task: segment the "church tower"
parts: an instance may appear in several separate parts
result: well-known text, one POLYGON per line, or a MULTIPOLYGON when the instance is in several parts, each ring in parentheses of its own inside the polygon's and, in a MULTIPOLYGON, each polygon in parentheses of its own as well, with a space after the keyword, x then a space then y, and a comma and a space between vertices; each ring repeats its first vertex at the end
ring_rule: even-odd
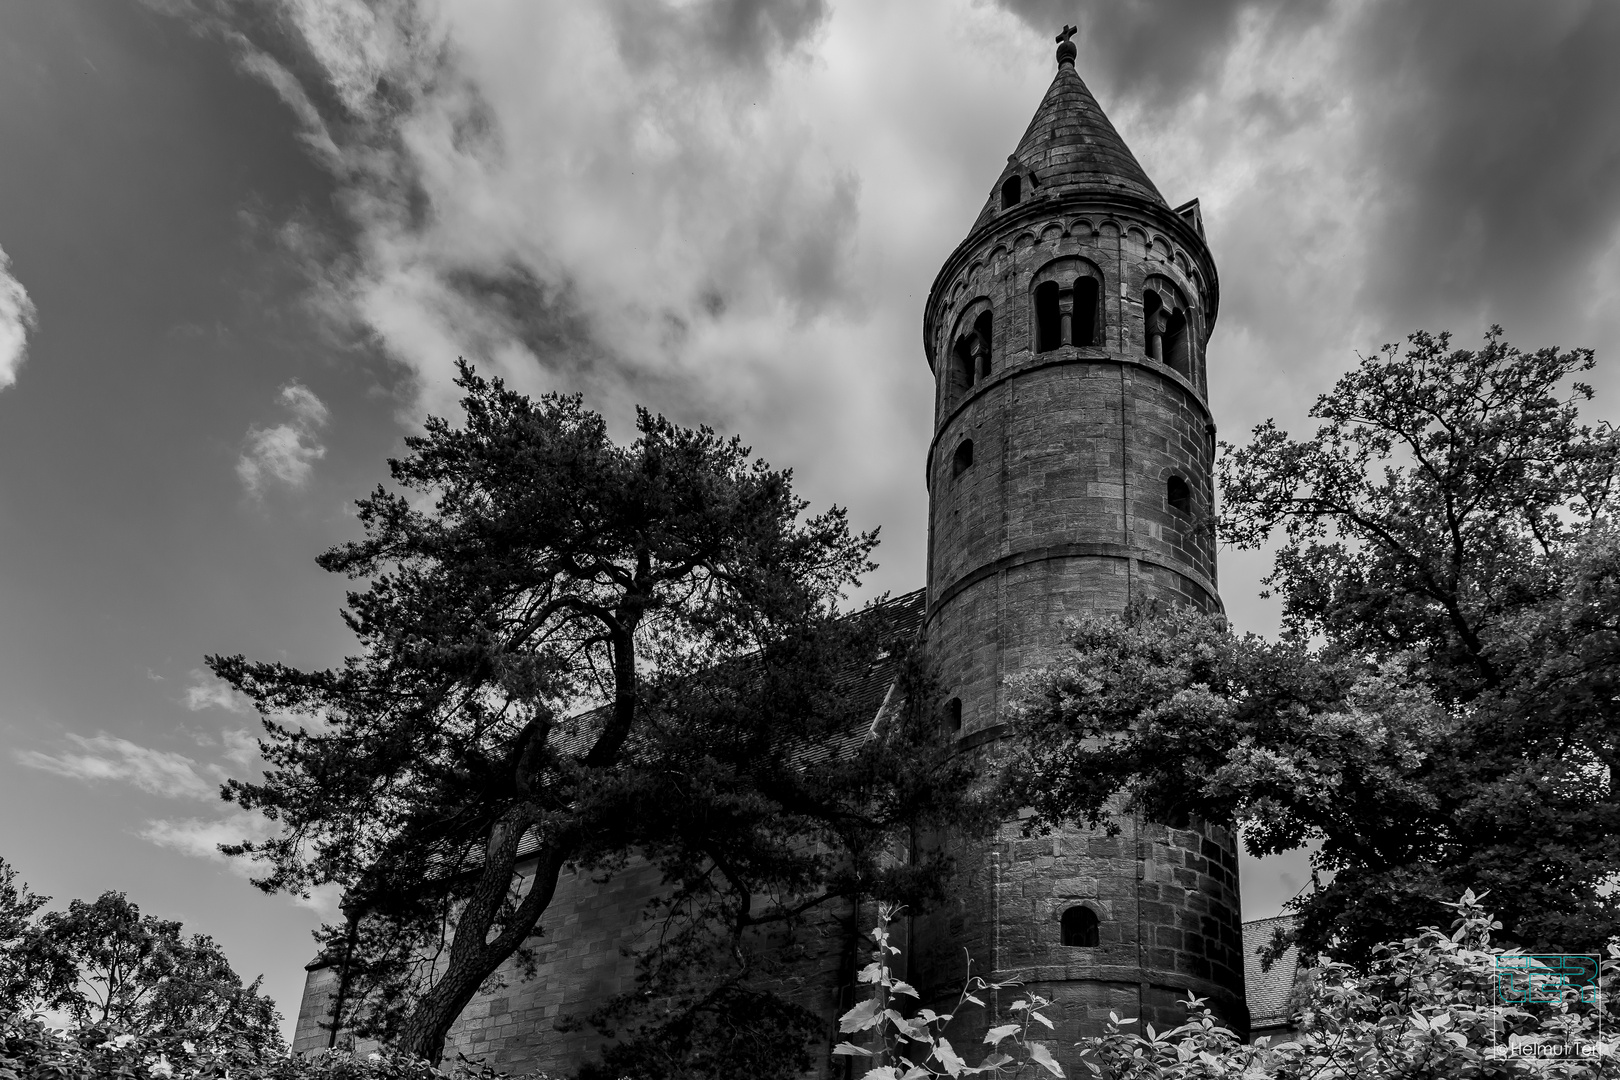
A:
MULTIPOLYGON (((1065 618, 1086 610, 1118 612, 1137 599, 1219 611, 1212 512, 1214 423, 1208 406, 1205 349, 1218 310, 1218 281, 1196 200, 1172 209, 1125 145, 1076 71, 1071 27, 1059 37, 1057 74, 969 232, 940 269, 924 308, 923 345, 935 378, 935 420, 927 463, 930 515, 925 634, 950 696, 949 714, 963 752, 983 753, 1004 735, 1010 679, 1057 656, 1065 618)), ((965 949, 978 975, 1011 979, 1058 1003, 1058 1046, 1100 1031, 1111 1010, 1163 1029, 1184 1021, 1187 991, 1205 998, 1240 1033, 1246 1030, 1235 836, 1227 829, 1195 818, 1158 822, 1136 817, 1115 837, 1079 829, 1024 840, 1010 823, 995 838, 957 851, 959 875, 953 898, 912 923, 910 977, 936 1009, 961 985, 965 949)))

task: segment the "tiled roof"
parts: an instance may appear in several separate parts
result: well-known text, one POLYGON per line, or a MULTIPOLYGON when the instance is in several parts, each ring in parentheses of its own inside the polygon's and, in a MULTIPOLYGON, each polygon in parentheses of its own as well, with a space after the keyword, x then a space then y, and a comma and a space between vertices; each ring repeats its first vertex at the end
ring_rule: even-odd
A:
POLYGON ((1252 1027, 1256 1028, 1288 1024, 1291 1020, 1290 1005, 1299 971, 1298 947, 1292 945, 1266 970, 1262 970, 1258 951, 1269 944, 1277 930, 1292 928, 1293 916, 1284 915, 1271 918, 1245 922, 1242 927, 1246 993, 1252 1027))
POLYGON ((1060 64, 1058 71, 1024 135, 979 217, 980 224, 1000 209, 1000 185, 1012 172, 1031 173, 1038 186, 1026 195, 1084 189, 1101 192, 1127 192, 1168 206, 1070 62, 1060 64))

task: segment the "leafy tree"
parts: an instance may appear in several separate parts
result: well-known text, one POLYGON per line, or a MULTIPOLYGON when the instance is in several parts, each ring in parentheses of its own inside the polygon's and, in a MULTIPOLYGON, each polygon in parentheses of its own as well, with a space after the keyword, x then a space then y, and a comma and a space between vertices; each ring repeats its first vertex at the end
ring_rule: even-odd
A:
POLYGON ((1613 718, 1620 684, 1620 537, 1609 521, 1620 443, 1612 429, 1581 425, 1578 407, 1592 390, 1570 378, 1594 366, 1590 350, 1520 352, 1493 329, 1480 350, 1452 350, 1445 335, 1416 334, 1404 355, 1391 345, 1347 375, 1311 411, 1323 424, 1311 440, 1292 441, 1269 420, 1221 461, 1224 535, 1239 546, 1258 546, 1279 530, 1284 538, 1268 583, 1283 599, 1285 637, 1279 644, 1232 637, 1218 622, 1183 613, 1159 622, 1140 611, 1123 621, 1089 620, 1076 627, 1072 655, 1029 687, 1030 750, 1015 766, 1013 783, 1043 810, 1037 826, 1071 815, 1106 820, 1117 794, 1161 814, 1177 808, 1243 824, 1249 848, 1261 854, 1321 841, 1315 864, 1331 878, 1297 902, 1303 948, 1364 960, 1377 942, 1440 919, 1444 900, 1471 886, 1491 889, 1511 941, 1549 951, 1592 950, 1620 931, 1620 899, 1606 887, 1620 863, 1620 729, 1613 718))
POLYGON ((842 898, 871 894, 926 897, 945 867, 886 867, 883 852, 897 828, 958 818, 964 775, 918 709, 891 709, 877 726, 857 687, 878 650, 903 648, 889 606, 840 618, 840 593, 869 569, 875 534, 851 535, 842 509, 807 518, 787 472, 771 470, 739 443, 638 411, 636 441, 620 447, 578 397, 526 398, 461 366, 465 424, 434 418, 390 469, 397 492, 381 487, 358 504, 365 538, 325 552, 320 566, 370 583, 349 596, 345 616, 362 652, 322 672, 211 656, 211 668, 269 714, 304 714, 310 724, 267 722, 265 779, 229 782, 225 796, 281 823, 277 838, 226 848, 266 865, 263 889, 300 891, 333 881, 345 887, 345 923, 325 928, 320 939, 342 974, 339 1022, 438 1061, 449 1027, 476 992, 538 932, 564 866, 580 866, 602 880, 641 856, 661 869, 672 893, 655 910, 668 925, 641 968, 640 1000, 654 1018, 627 1026, 645 1040, 697 1032, 691 1055, 713 1054, 718 1011, 753 1030, 732 1045, 757 1045, 767 1022, 811 1023, 811 1013, 771 995, 765 929, 784 930, 842 898), (691 967, 720 943, 719 967, 691 967))
POLYGON ((31 998, 37 979, 37 970, 32 958, 36 912, 50 899, 32 894, 25 883, 19 881, 15 869, 4 859, 0 857, 0 1013, 20 1011, 31 998))
POLYGON ((273 1002, 259 992, 262 977, 245 986, 215 942, 205 934, 183 935, 181 922, 142 915, 123 893, 109 891, 93 902, 72 901, 65 912, 48 912, 39 919, 35 950, 47 972, 41 980, 40 1005, 65 1012, 80 1027, 94 1026, 137 1035, 162 1034, 196 1040, 229 1039, 255 1050, 280 1046, 279 1021, 273 1002))
POLYGON ((279 1017, 272 1002, 260 993, 261 979, 245 986, 215 942, 206 935, 184 936, 180 922, 145 916, 121 893, 109 891, 93 902, 72 901, 66 911, 38 913, 49 899, 32 894, 9 864, 0 858, 0 1014, 18 1015, 37 1010, 56 1010, 82 1029, 94 1028, 123 1035, 228 1045, 248 1054, 280 1048, 279 1017))

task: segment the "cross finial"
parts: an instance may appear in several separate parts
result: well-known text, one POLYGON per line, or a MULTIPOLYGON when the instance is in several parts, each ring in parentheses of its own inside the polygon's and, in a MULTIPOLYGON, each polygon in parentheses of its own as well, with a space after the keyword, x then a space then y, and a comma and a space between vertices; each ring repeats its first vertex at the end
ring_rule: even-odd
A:
POLYGON ((1078 29, 1075 25, 1065 25, 1055 39, 1058 44, 1057 57, 1060 67, 1065 64, 1074 64, 1077 48, 1071 39, 1078 29))

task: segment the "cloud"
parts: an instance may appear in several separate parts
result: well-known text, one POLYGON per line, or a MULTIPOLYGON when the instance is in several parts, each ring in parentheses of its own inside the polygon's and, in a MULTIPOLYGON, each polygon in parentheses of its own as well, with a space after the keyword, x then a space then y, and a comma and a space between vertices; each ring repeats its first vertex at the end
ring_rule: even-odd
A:
POLYGON ((289 421, 272 427, 250 427, 246 440, 247 446, 237 463, 237 472, 250 496, 260 497, 270 483, 275 482, 296 489, 307 483, 314 463, 325 456, 326 450, 317 433, 328 422, 328 410, 315 394, 294 380, 282 387, 277 399, 293 415, 289 421))
POLYGON ((0 391, 15 383, 18 370, 25 359, 28 333, 37 326, 37 311, 24 286, 11 272, 11 262, 4 249, 0 247, 0 391))
MULTIPOLYGON (((1496 320, 1519 342, 1612 346, 1620 336, 1620 110, 1620 75, 1601 50, 1620 33, 1620 7, 1562 0, 1532 7, 1506 0, 1439 0, 1416 13, 1392 0, 1318 0, 1282 5, 1246 0, 1127 0, 1099 7, 1066 0, 914 0, 834 6, 821 0, 611 0, 588 6, 509 0, 428 1, 147 0, 224 43, 243 72, 281 95, 312 156, 335 180, 339 221, 310 215, 265 227, 310 280, 313 307, 384 348, 415 388, 406 422, 454 411, 453 362, 460 355, 525 391, 580 390, 622 430, 632 401, 741 432, 775 463, 791 465, 811 502, 848 504, 857 524, 885 526, 879 588, 912 589, 922 576, 927 498, 918 478, 932 423, 929 377, 917 344, 921 307, 934 272, 967 231, 1053 74, 1053 36, 1062 22, 1079 23, 1080 72, 1171 203, 1199 196, 1220 272, 1221 312, 1210 354, 1212 404, 1227 436, 1269 416, 1296 415, 1362 352, 1420 326, 1451 326, 1465 341, 1496 320)), ((300 482, 315 457, 314 427, 269 427, 244 459, 244 483, 300 482)))
POLYGON ((141 838, 190 856, 237 866, 248 866, 241 860, 229 858, 218 850, 220 844, 239 843, 246 840, 261 841, 275 834, 274 824, 259 814, 237 811, 223 818, 198 818, 156 819, 148 822, 138 833, 141 838))
MULTIPOLYGON (((226 856, 219 849, 220 844, 235 844, 247 841, 262 842, 274 836, 277 830, 275 823, 258 813, 236 810, 223 817, 205 818, 162 818, 149 821, 136 833, 141 839, 187 856, 219 864, 245 880, 261 874, 266 870, 262 865, 249 859, 226 856)), ((292 897, 294 903, 329 918, 337 913, 342 896, 342 886, 330 884, 314 889, 309 895, 292 897)))
POLYGON ((248 710, 248 704, 225 683, 209 677, 207 673, 199 669, 190 671, 191 682, 185 690, 183 700, 188 710, 195 712, 210 708, 217 708, 232 712, 243 712, 248 710))
POLYGON ((14 758, 22 765, 84 782, 118 781, 128 783, 149 794, 175 798, 213 799, 218 797, 218 782, 202 775, 213 770, 184 755, 147 748, 122 738, 105 734, 89 738, 70 733, 67 738, 78 750, 65 749, 57 753, 34 751, 14 751, 14 758))

